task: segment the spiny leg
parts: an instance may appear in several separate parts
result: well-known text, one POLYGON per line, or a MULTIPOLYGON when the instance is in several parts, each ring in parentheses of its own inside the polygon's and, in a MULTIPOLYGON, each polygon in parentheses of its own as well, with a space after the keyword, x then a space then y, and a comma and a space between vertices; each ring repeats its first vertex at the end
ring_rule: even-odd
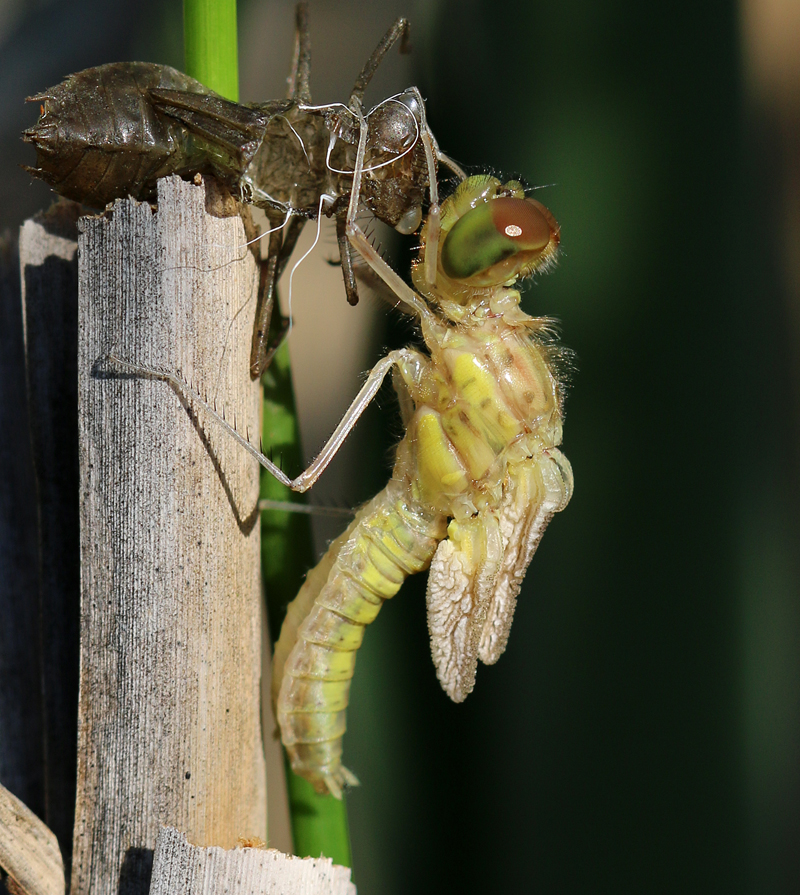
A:
POLYGON ((353 268, 350 243, 347 234, 347 210, 336 214, 336 231, 341 263, 344 285, 348 303, 354 306, 358 303, 359 298, 355 273, 353 268))
MULTIPOLYGON (((436 268, 440 230, 440 210, 438 192, 436 161, 440 161, 453 171, 463 180, 466 176, 462 169, 440 151, 435 139, 427 124, 424 101, 417 88, 410 88, 418 101, 420 134, 426 156, 430 201, 428 216, 428 235, 425 259, 425 275, 427 283, 434 284, 436 279, 436 268)), ((402 38, 400 51, 404 53, 410 49, 408 20, 399 18, 388 31, 365 65, 356 81, 348 105, 353 112, 360 116, 362 112, 362 101, 365 90, 382 59, 398 39, 402 38)), ((344 251, 342 238, 339 233, 339 242, 345 280, 345 287, 350 304, 357 304, 357 295, 349 252, 344 251)), ((353 195, 358 199, 360 188, 354 180, 353 195)), ((347 219, 354 223, 353 202, 347 219)), ((362 146, 359 151, 362 170, 364 150, 362 146)))
POLYGON ((423 320, 430 320, 433 316, 425 301, 405 283, 401 277, 391 268, 370 243, 357 222, 358 202, 365 156, 367 132, 367 123, 362 113, 356 112, 360 122, 359 140, 354 171, 353 182, 346 220, 346 234, 351 244, 373 270, 397 296, 399 301, 423 320))
POLYGON ((290 220, 285 231, 276 269, 276 279, 280 278, 287 263, 296 246, 298 239, 307 220, 307 218, 295 215, 290 220))
POLYGON ((281 315, 277 326, 271 325, 276 296, 276 285, 293 251, 306 220, 302 217, 295 215, 290 217, 284 228, 274 223, 273 217, 269 217, 271 228, 268 258, 260 262, 260 279, 256 315, 251 349, 250 368, 251 378, 256 379, 267 369, 275 352, 284 339, 289 326, 289 320, 281 315))
POLYGON ((259 262, 259 285, 253 334, 251 346, 250 367, 251 378, 255 379, 259 377, 265 368, 264 357, 275 297, 275 286, 277 265, 283 239, 282 232, 270 216, 268 219, 273 230, 269 235, 269 245, 267 258, 259 262))
MULTIPOLYGON (((419 131, 419 138, 423 145, 426 160, 430 205, 427 217, 428 221, 426 249, 424 264, 426 281, 431 284, 435 284, 440 230, 440 211, 436 162, 440 160, 463 180, 465 175, 461 168, 441 152, 427 122, 424 100, 418 89, 412 86, 405 92, 414 98, 413 106, 408 106, 415 118, 419 131)), ((353 114, 360 119, 360 137, 354 172, 354 177, 348 214, 348 222, 354 223, 360 191, 366 151, 366 133, 369 125, 360 108, 352 107, 353 114)))
MULTIPOLYGON (((306 219, 295 216, 289 220, 285 233, 277 230, 270 234, 269 251, 267 259, 261 262, 258 301, 251 349, 250 366, 251 378, 256 379, 267 369, 276 351, 285 337, 289 327, 289 321, 281 316, 274 333, 270 338, 271 325, 276 296, 276 284, 294 248, 306 219)), ((308 7, 307 2, 299 2, 295 9, 295 32, 293 58, 288 82, 288 98, 300 103, 311 103, 310 76, 311 52, 308 7)), ((270 227, 276 227, 278 223, 270 217, 270 227)))
MULTIPOLYGON (((363 95, 375 72, 386 54, 397 41, 401 38, 400 53, 407 53, 410 49, 408 37, 409 33, 409 22, 401 17, 394 22, 366 62, 356 80, 348 102, 348 107, 361 115, 363 95)), ((347 217, 343 214, 338 214, 336 220, 337 238, 340 254, 344 286, 348 303, 354 307, 358 302, 359 297, 347 233, 347 217)))
POLYGON ((401 17, 396 20, 384 36, 363 67, 355 83, 348 102, 348 107, 354 111, 360 112, 362 108, 362 101, 364 93, 375 72, 386 54, 401 37, 400 52, 404 54, 410 52, 409 31, 409 24, 407 20, 401 17))
POLYGON ((377 393, 387 373, 397 364, 413 358, 414 352, 409 349, 400 349, 391 352, 379 361, 370 372, 364 384, 330 437, 317 456, 307 469, 294 479, 289 478, 271 459, 267 457, 229 423, 221 413, 178 375, 168 370, 154 368, 124 360, 112 354, 105 355, 103 359, 125 373, 159 379, 167 382, 184 401, 198 403, 233 438, 282 484, 300 493, 307 491, 316 482, 327 467, 365 410, 377 393))
MULTIPOLYGON (((295 216, 290 221, 286 229, 276 269, 275 278, 276 283, 281 276, 296 246, 299 237, 306 223, 306 218, 295 216)), ((262 370, 267 368, 270 364, 274 355, 288 334, 291 324, 291 319, 278 313, 278 324, 273 326, 270 332, 265 352, 262 370)))
POLYGON ((438 256, 438 243, 440 231, 440 208, 438 198, 438 186, 436 164, 435 160, 438 154, 438 146, 432 133, 427 124, 424 101, 417 88, 410 88, 416 94, 419 105, 420 123, 420 136, 425 152, 428 170, 430 205, 428 213, 428 235, 424 263, 425 276, 428 283, 432 285, 436 282, 436 264, 438 256))

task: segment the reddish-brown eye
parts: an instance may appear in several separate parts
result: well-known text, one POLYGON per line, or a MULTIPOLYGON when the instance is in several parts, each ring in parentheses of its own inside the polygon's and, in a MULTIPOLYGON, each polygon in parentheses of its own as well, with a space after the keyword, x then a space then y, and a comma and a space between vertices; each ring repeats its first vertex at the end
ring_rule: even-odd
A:
POLYGON ((500 197, 482 203, 465 213, 450 230, 443 243, 441 257, 443 270, 451 279, 475 281, 479 277, 481 286, 505 282, 523 267, 529 264, 545 251, 557 237, 557 228, 548 211, 536 201, 509 197, 500 197))
POLYGON ((489 205, 497 233, 516 242, 517 251, 530 251, 545 248, 550 241, 551 231, 549 222, 538 208, 526 200, 507 197, 493 200, 489 205))

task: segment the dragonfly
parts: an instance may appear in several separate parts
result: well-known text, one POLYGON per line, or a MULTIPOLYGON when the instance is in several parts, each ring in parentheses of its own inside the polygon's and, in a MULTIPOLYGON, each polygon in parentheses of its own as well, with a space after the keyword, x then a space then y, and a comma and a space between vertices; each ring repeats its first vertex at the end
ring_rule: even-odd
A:
MULTIPOLYGON (((550 519, 568 504, 574 487, 571 465, 561 451, 564 387, 559 371, 562 354, 551 318, 533 318, 520 309, 519 281, 554 266, 561 234, 553 215, 518 183, 480 174, 465 179, 442 205, 440 221, 425 220, 410 287, 383 258, 351 216, 347 232, 352 246, 396 297, 399 306, 417 319, 425 350, 409 347, 390 352, 376 364, 327 443, 308 468, 293 480, 227 422, 177 375, 108 358, 124 371, 165 379, 184 398, 195 400, 277 479, 297 492, 312 487, 392 370, 405 428, 388 485, 361 509, 308 576, 287 612, 273 656, 273 698, 282 739, 294 770, 318 790, 341 799, 344 788, 359 781, 342 763, 342 742, 356 655, 367 627, 408 576, 428 569, 427 611, 433 661, 440 684, 452 701, 462 702, 473 689, 478 661, 493 665, 505 650, 522 581, 550 519), (425 274, 433 251, 434 283, 425 274), (429 239, 433 225, 440 231, 435 243, 429 239)), ((352 199, 357 194, 360 171, 355 171, 352 199)))
POLYGON ((243 203, 263 208, 269 221, 267 258, 262 262, 249 369, 254 380, 265 370, 289 323, 285 319, 270 337, 276 286, 306 221, 324 215, 335 218, 345 291, 350 305, 358 302, 358 290, 347 229, 362 202, 375 217, 407 235, 419 228, 427 190, 430 202, 429 219, 439 221, 437 166, 440 162, 463 180, 463 169, 442 153, 427 123, 424 100, 415 86, 386 99, 364 115, 363 96, 372 76, 389 50, 400 40, 400 50, 407 50, 409 23, 399 17, 382 38, 357 77, 347 103, 312 104, 310 88, 310 37, 307 4, 297 5, 294 49, 287 99, 244 105, 226 100, 192 78, 168 66, 138 62, 110 63, 79 72, 28 100, 41 103, 40 120, 22 136, 37 149, 37 166, 26 169, 65 197, 99 208, 118 198, 154 199, 157 179, 169 175, 212 174, 243 203), (355 168, 363 172, 358 189, 353 189, 355 168), (366 140, 360 144, 361 123, 366 121, 366 140))

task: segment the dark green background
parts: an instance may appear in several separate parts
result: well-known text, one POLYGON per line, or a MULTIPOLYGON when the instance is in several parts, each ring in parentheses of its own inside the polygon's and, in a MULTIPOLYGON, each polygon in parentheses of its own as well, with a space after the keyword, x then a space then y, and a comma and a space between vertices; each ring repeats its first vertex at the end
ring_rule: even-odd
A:
POLYGON ((534 285, 525 300, 528 312, 560 317, 564 342, 577 351, 578 369, 567 402, 564 448, 574 467, 576 488, 571 506, 552 523, 525 582, 507 652, 495 668, 480 668, 475 691, 463 706, 452 706, 439 689, 428 659, 421 581, 404 591, 366 638, 354 689, 347 752, 364 785, 350 797, 356 878, 368 892, 707 893, 798 891, 798 721, 797 492, 791 342, 779 282, 778 170, 766 122, 745 104, 736 5, 710 2, 655 5, 626 2, 511 3, 470 1, 437 4, 418 77, 439 143, 462 163, 522 174, 533 184, 554 184, 536 194, 561 222, 563 255, 558 270, 534 285))
MULTIPOLYGON (((557 271, 537 282, 524 301, 529 313, 560 317, 564 342, 577 351, 578 371, 568 394, 564 449, 575 469, 573 503, 552 523, 527 577, 507 651, 495 668, 480 668, 476 690, 462 706, 451 705, 435 681, 425 629, 424 580, 409 582, 365 637, 355 680, 345 751, 363 786, 349 795, 356 879, 361 895, 437 892, 637 893, 793 893, 798 887, 799 648, 796 351, 780 261, 782 165, 775 122, 745 96, 736 4, 701 0, 657 6, 628 1, 543 3, 467 0, 343 4, 341 16, 372 45, 398 11, 412 18, 417 83, 427 97, 430 122, 443 149, 467 166, 526 176, 561 223, 563 255, 557 271)), ((180 65, 179 6, 145 3, 136 13, 94 0, 32 7, 0 41, 0 210, 4 224, 15 225, 50 197, 15 166, 30 159, 17 136, 36 116, 20 99, 90 64, 134 57, 180 65)), ((322 30, 313 40, 351 79, 364 58, 322 30)), ((329 4, 312 2, 312 28, 329 4)), ((376 467, 385 456, 384 442, 375 442, 376 467)))

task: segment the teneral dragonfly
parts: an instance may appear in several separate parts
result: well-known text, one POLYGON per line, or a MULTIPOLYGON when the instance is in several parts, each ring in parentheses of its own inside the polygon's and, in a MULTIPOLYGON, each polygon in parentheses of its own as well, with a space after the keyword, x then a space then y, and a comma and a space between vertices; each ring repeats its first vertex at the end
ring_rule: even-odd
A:
MULTIPOLYGON (((473 689, 478 660, 492 665, 505 649, 522 580, 550 518, 568 504, 573 486, 571 466, 561 451, 563 390, 557 371, 559 350, 548 318, 532 318, 521 310, 517 281, 551 266, 556 256, 560 231, 551 214, 515 181, 504 183, 488 175, 467 178, 442 205, 441 237, 436 244, 434 284, 424 272, 432 250, 426 221, 411 289, 374 250, 356 223, 348 224, 348 236, 357 251, 394 292, 400 304, 418 318, 426 351, 406 347, 389 353, 375 367, 322 452, 304 473, 292 480, 222 420, 199 396, 193 396, 282 482, 299 492, 311 488, 392 368, 406 428, 388 485, 367 504, 310 573, 287 613, 274 653, 273 696, 283 741, 294 769, 318 790, 341 798, 343 786, 358 782, 341 760, 350 682, 365 629, 408 576, 430 567, 427 595, 429 629, 434 666, 445 692, 458 703, 473 689)), ((186 394, 186 384, 172 374, 155 373, 186 394)), ((142 374, 155 372, 113 359, 125 369, 142 374)))
POLYGON ((268 341, 276 285, 307 219, 323 214, 335 217, 346 294, 351 304, 357 303, 358 293, 346 231, 350 214, 355 216, 362 201, 374 216, 405 234, 416 230, 422 219, 422 206, 428 189, 433 217, 438 220, 437 162, 442 162, 463 178, 463 172, 440 151, 426 121, 424 100, 414 87, 381 102, 364 116, 362 109, 363 94, 382 59, 396 42, 408 36, 408 22, 401 18, 392 25, 362 69, 346 104, 312 105, 310 93, 310 41, 306 3, 297 5, 295 49, 287 99, 255 104, 239 104, 220 97, 195 80, 167 66, 139 62, 107 64, 70 75, 64 82, 29 99, 41 103, 40 121, 22 135, 37 148, 37 167, 27 169, 66 197, 97 207, 129 195, 142 200, 154 198, 157 179, 169 175, 212 174, 243 201, 265 209, 270 224, 268 256, 263 263, 249 366, 254 379, 265 370, 275 344, 268 341), (364 170, 358 190, 353 191, 354 169, 364 170), (366 121, 366 141, 358 144, 362 121, 366 121))

